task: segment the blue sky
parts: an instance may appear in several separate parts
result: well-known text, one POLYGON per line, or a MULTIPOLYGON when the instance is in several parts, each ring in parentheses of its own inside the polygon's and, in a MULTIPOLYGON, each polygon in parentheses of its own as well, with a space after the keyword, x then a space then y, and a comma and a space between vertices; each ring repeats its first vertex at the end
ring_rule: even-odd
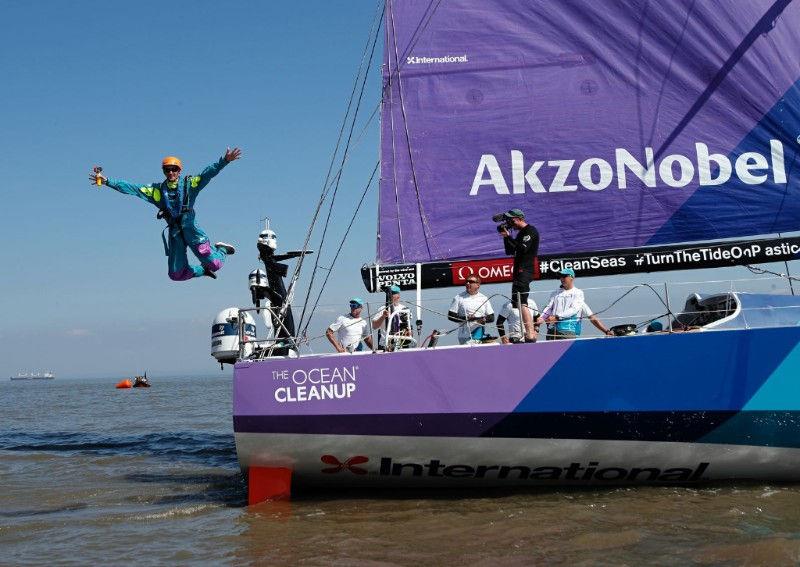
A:
MULTIPOLYGON (((0 376, 31 368, 51 368, 63 375, 121 375, 145 368, 166 373, 215 372, 215 364, 208 354, 211 320, 225 306, 248 303, 247 274, 257 267, 255 241, 263 216, 271 216, 282 249, 300 247, 325 174, 353 80, 377 5, 373 2, 75 2, 3 0, 0 24, 1 113, 0 174, 4 180, 0 227, 6 250, 0 304, 6 320, 0 332, 0 376), (155 209, 140 200, 88 185, 90 166, 99 163, 110 176, 141 182, 161 179, 160 160, 165 155, 180 155, 188 171, 198 171, 236 144, 244 150, 244 158, 224 170, 202 193, 197 203, 198 221, 213 239, 236 243, 238 250, 215 280, 169 281, 155 209)), ((330 298, 363 292, 357 268, 374 259, 376 194, 373 190, 365 204, 350 242, 340 259, 330 298)), ((342 184, 340 219, 348 219, 378 155, 377 120, 357 150, 342 184)), ((379 63, 375 61, 364 108, 374 110, 379 98, 379 63)), ((347 221, 339 220, 330 242, 337 242, 347 221)))
MULTIPOLYGON (((0 175, 3 180, 0 231, 4 245, 0 301, 0 379, 23 370, 51 369, 63 376, 120 376, 147 369, 153 374, 215 373, 218 368, 209 354, 210 326, 215 313, 228 306, 249 304, 247 274, 257 267, 255 241, 263 216, 270 216, 282 249, 300 248, 318 196, 376 6, 372 0, 281 2, 76 2, 2 0, 0 26, 0 125, 0 175), (100 163, 108 175, 142 183, 161 179, 160 160, 165 155, 180 155, 188 172, 197 172, 224 152, 226 146, 241 146, 245 157, 224 170, 204 191, 197 202, 198 222, 213 239, 235 243, 238 249, 215 281, 206 278, 178 283, 169 281, 154 208, 137 199, 88 185, 90 167, 100 163)), ((352 295, 365 296, 358 267, 374 259, 377 193, 372 189, 335 270, 311 334, 319 334, 352 295)), ((376 120, 353 155, 342 184, 325 266, 352 213, 378 154, 378 125, 376 120)), ((364 117, 379 104, 379 59, 374 61, 367 87, 364 117)), ((434 290, 426 295, 444 311, 455 290, 434 290)), ((616 290, 595 294, 595 309, 613 301, 616 290)), ((742 268, 716 272, 713 277, 745 277, 748 272, 742 268)), ((599 284, 627 286, 644 278, 633 276, 599 284)), ((551 284, 537 286, 541 303, 551 284)), ((675 292, 681 302, 692 288, 675 292)), ((319 340, 314 349, 329 350, 319 340)), ((636 303, 621 308, 636 311, 636 303)))

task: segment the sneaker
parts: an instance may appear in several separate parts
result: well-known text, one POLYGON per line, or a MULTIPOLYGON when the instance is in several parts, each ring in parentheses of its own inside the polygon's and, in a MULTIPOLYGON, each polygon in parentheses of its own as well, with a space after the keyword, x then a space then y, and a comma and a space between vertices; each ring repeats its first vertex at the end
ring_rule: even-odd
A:
POLYGON ((227 255, 232 255, 235 253, 235 249, 232 245, 222 242, 217 242, 216 244, 215 242, 215 247, 219 248, 225 251, 227 255))
POLYGON ((204 276, 207 276, 213 279, 217 279, 217 276, 214 271, 211 270, 208 266, 204 266, 204 276))

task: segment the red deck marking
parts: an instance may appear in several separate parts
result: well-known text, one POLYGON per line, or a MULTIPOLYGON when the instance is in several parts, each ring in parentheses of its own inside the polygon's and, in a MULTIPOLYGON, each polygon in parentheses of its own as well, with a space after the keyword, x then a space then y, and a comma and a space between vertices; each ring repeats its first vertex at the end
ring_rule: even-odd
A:
POLYGON ((292 470, 288 468, 276 467, 266 467, 250 466, 248 470, 248 505, 251 505, 270 500, 289 500, 291 492, 291 482, 292 470))

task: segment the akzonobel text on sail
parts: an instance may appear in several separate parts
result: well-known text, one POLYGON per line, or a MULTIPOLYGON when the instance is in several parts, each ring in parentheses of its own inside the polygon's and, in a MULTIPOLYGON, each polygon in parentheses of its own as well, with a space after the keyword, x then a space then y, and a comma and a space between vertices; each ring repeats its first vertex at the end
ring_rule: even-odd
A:
POLYGON ((753 185, 765 183, 771 177, 775 184, 786 184, 787 178, 784 163, 784 149, 781 141, 772 139, 769 145, 769 156, 758 152, 744 152, 733 161, 723 154, 711 153, 707 144, 700 142, 695 144, 695 153, 691 158, 680 154, 669 154, 655 164, 653 147, 645 147, 643 163, 625 148, 615 148, 614 163, 599 157, 589 158, 578 164, 573 159, 528 161, 521 151, 511 150, 511 172, 503 172, 494 153, 481 156, 469 195, 476 196, 482 188, 486 191, 491 187, 498 194, 524 194, 528 188, 535 193, 574 192, 580 188, 592 191, 601 191, 613 185, 620 189, 627 189, 629 180, 638 179, 644 186, 655 188, 660 184, 677 188, 684 187, 696 180, 700 186, 722 185, 734 176, 743 183, 753 185), (547 186, 542 180, 550 180, 547 186))

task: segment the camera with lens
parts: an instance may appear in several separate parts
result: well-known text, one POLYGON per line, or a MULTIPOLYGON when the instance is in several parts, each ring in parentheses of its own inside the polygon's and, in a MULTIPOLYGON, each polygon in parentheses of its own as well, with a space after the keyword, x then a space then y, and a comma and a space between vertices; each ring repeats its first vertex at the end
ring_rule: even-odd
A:
POLYGON ((509 220, 504 213, 499 213, 492 216, 492 222, 499 223, 496 228, 498 233, 501 233, 509 229, 509 220))

